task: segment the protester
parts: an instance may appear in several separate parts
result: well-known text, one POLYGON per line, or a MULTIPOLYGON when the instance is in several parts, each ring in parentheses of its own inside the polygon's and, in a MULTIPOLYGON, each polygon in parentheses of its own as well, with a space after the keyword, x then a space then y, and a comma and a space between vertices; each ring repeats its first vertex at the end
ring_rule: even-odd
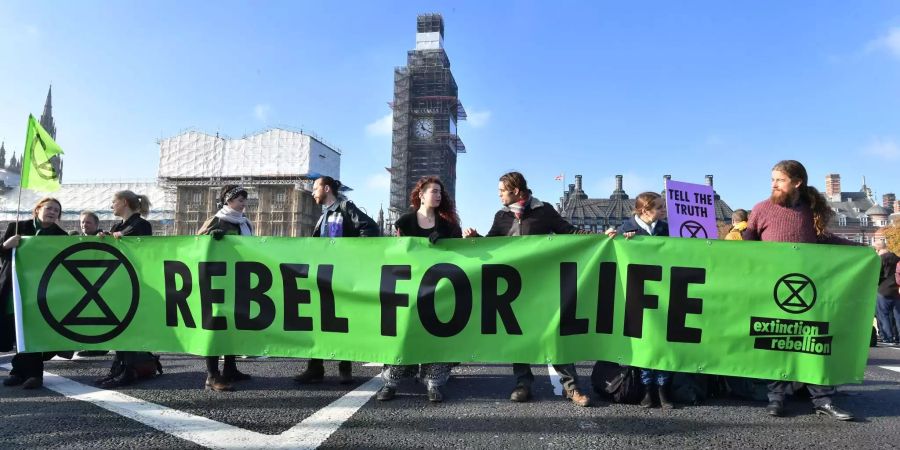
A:
MULTIPOLYGON (((19 246, 22 236, 64 236, 68 234, 57 225, 62 209, 59 201, 48 196, 38 201, 33 210, 33 218, 10 223, 2 239, 3 244, 0 250, 0 300, 3 321, 0 323, 0 351, 11 351, 15 342, 15 327, 13 315, 13 300, 12 288, 13 284, 12 263, 13 249, 19 246)), ((2 382, 6 386, 22 385, 23 389, 33 389, 41 387, 43 383, 43 361, 54 356, 54 352, 16 353, 11 362, 12 367, 7 378, 2 382)))
MULTIPOLYGON (((643 192, 635 199, 634 215, 628 219, 614 231, 607 231, 607 235, 613 238, 620 233, 627 239, 636 235, 651 236, 670 236, 667 222, 663 220, 666 216, 665 201, 657 192, 643 192)), ((672 379, 671 372, 659 370, 640 368, 640 380, 644 388, 644 396, 640 403, 642 408, 652 408, 655 404, 654 393, 658 398, 660 407, 664 409, 673 409, 676 405, 669 399, 668 389, 672 379)))
MULTIPOLYGON (((96 213, 86 210, 81 212, 79 221, 80 225, 80 230, 70 232, 71 235, 82 236, 94 236, 103 231, 99 228, 100 220, 96 213)), ((101 350, 89 350, 87 351, 80 351, 76 353, 77 356, 82 357, 96 357, 108 355, 109 351, 101 350)))
POLYGON ((900 330, 900 291, 896 277, 898 262, 900 258, 889 250, 884 241, 876 241, 874 246, 879 255, 881 262, 881 269, 877 294, 876 315, 880 334, 883 343, 889 346, 898 346, 900 336, 894 335, 894 329, 900 330), (892 315, 894 323, 891 322, 892 315))
MULTIPOLYGON (((114 215, 122 219, 122 221, 114 225, 109 232, 98 232, 99 237, 111 236, 117 239, 130 236, 152 236, 152 225, 142 217, 148 215, 151 204, 149 198, 145 195, 139 195, 129 190, 124 190, 115 193, 111 203, 111 208, 114 215)), ((161 367, 158 363, 158 359, 148 352, 116 351, 109 376, 96 381, 100 387, 107 389, 115 388, 131 384, 154 368, 161 372, 161 367)))
POLYGON ((747 227, 748 214, 746 210, 738 209, 732 213, 732 228, 726 235, 724 239, 727 240, 742 240, 742 233, 747 227))
MULTIPOLYGON (((397 236, 426 237, 433 243, 442 238, 461 238, 462 234, 457 213, 452 198, 445 191, 443 183, 436 177, 423 177, 417 183, 410 196, 412 209, 397 219, 395 223, 397 236)), ((384 385, 375 395, 378 400, 385 401, 394 398, 399 383, 402 379, 411 377, 421 371, 427 388, 428 399, 432 402, 441 402, 444 396, 440 388, 448 381, 452 367, 451 363, 429 363, 420 365, 385 365, 382 374, 384 385)))
MULTIPOLYGON (((498 187, 500 200, 504 207, 495 214, 492 226, 487 235, 488 237, 557 234, 572 234, 579 233, 578 229, 562 218, 553 206, 534 197, 528 187, 524 176, 517 172, 509 172, 500 177, 498 187)), ((574 363, 552 365, 560 377, 566 398, 570 399, 575 405, 584 407, 590 405, 590 397, 582 392, 578 384, 578 375, 574 363)), ((512 368, 517 384, 510 395, 510 400, 516 402, 527 402, 531 397, 531 387, 534 377, 529 364, 515 363, 512 368)), ((466 228, 462 236, 467 238, 480 236, 474 228, 466 228)))
MULTIPOLYGON (((315 180, 313 187, 313 197, 317 204, 325 208, 313 231, 313 237, 337 238, 342 237, 375 237, 381 235, 376 222, 356 207, 353 202, 339 193, 341 182, 328 176, 323 176, 315 180)), ((298 384, 307 384, 323 382, 324 377, 324 360, 311 358, 305 370, 293 378, 298 384)), ((340 384, 352 384, 352 365, 350 361, 339 361, 339 368, 340 384)))
MULTIPOLYGON (((759 203, 753 209, 747 226, 742 235, 744 240, 805 243, 817 243, 857 245, 827 232, 827 225, 834 213, 821 193, 809 184, 806 168, 799 162, 794 160, 785 160, 777 163, 773 168, 771 174, 771 183, 772 193, 770 198, 759 203)), ((823 386, 807 384, 816 414, 822 414, 838 420, 853 420, 853 415, 833 404, 832 397, 836 392, 835 386, 823 386)), ((792 382, 784 381, 771 381, 769 385, 767 413, 773 416, 782 416, 784 412, 784 398, 792 382)))
MULTIPOLYGON (((215 240, 219 240, 226 235, 252 236, 252 226, 250 221, 244 214, 248 193, 241 185, 226 185, 221 189, 218 199, 219 211, 204 223, 197 234, 202 235, 211 235, 215 240)), ((237 369, 234 355, 225 355, 221 374, 218 366, 219 356, 206 356, 207 375, 205 383, 205 389, 216 391, 229 391, 234 390, 232 382, 250 380, 251 376, 241 372, 237 369)))

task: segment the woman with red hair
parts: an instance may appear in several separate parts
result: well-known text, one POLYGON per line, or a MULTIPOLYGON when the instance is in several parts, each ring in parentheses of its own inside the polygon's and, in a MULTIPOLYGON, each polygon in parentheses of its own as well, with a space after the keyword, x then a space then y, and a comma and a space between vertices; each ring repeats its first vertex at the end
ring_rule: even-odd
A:
MULTIPOLYGON (((443 183, 436 177, 423 177, 417 183, 411 194, 411 210, 396 220, 395 227, 397 236, 426 237, 433 243, 442 238, 462 238, 462 233, 458 216, 453 201, 445 191, 443 183)), ((428 400, 432 402, 440 402, 444 399, 441 387, 448 381, 452 363, 427 363, 420 366, 416 365, 386 365, 382 373, 384 385, 375 395, 378 400, 385 401, 394 398, 398 384, 402 379, 411 377, 420 372, 427 387, 428 400)))

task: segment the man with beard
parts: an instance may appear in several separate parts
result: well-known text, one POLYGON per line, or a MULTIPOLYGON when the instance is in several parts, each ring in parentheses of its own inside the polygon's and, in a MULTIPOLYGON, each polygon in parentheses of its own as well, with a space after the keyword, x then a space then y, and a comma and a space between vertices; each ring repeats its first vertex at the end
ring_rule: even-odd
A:
MULTIPOLYGON (((344 237, 375 237, 381 234, 375 221, 356 207, 352 202, 338 192, 342 183, 328 176, 323 176, 315 180, 313 187, 313 197, 316 203, 324 208, 313 232, 313 237, 337 238, 344 237)), ((324 377, 324 361, 320 359, 309 359, 307 367, 303 372, 294 377, 294 381, 299 384, 309 384, 322 382, 324 377)), ((339 368, 340 385, 352 383, 352 365, 350 361, 339 361, 339 368)))
MULTIPOLYGON (((747 227, 743 233, 743 239, 761 241, 859 245, 828 233, 826 227, 834 213, 821 193, 816 189, 808 185, 808 176, 805 168, 799 161, 786 160, 777 163, 773 168, 771 174, 771 183, 772 193, 770 199, 758 203, 752 210, 747 227)), ((839 420, 846 421, 853 420, 853 415, 835 406, 831 400, 836 391, 835 387, 805 384, 811 395, 816 414, 821 414, 839 420)), ((784 411, 784 400, 786 391, 793 383, 786 381, 773 381, 768 384, 768 400, 767 413, 772 416, 782 416, 784 411)))
MULTIPOLYGON (((504 207, 495 214, 493 225, 486 236, 515 236, 557 234, 579 234, 583 233, 560 216, 553 206, 532 196, 524 176, 517 172, 510 172, 500 176, 498 186, 499 198, 504 207)), ((565 364, 553 364, 554 370, 560 375, 560 381, 564 388, 565 397, 578 406, 585 407, 590 405, 590 397, 581 391, 578 384, 578 376, 574 362, 565 364)), ((529 364, 514 363, 513 372, 516 379, 516 385, 510 396, 512 402, 527 402, 531 397, 531 387, 534 377, 529 364)), ((463 238, 478 237, 478 232, 471 227, 463 231, 463 238)))

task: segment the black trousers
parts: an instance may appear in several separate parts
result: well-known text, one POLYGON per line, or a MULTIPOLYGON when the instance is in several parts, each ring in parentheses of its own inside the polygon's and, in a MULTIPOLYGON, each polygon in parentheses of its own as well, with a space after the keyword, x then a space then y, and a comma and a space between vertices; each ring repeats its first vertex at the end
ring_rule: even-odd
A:
MULTIPOLYGON (((578 377, 575 364, 554 364, 553 367, 560 377, 560 381, 566 391, 570 391, 578 388, 578 377)), ((531 364, 516 363, 512 366, 517 385, 524 385, 530 387, 534 380, 534 376, 531 370, 531 364)))
POLYGON ((17 353, 11 360, 12 368, 9 373, 11 377, 14 375, 25 379, 35 377, 42 379, 44 362, 44 353, 39 352, 35 353, 17 353))
MULTIPOLYGON (((812 403, 816 406, 823 406, 832 403, 832 397, 836 392, 835 386, 828 386, 807 384, 804 386, 810 391, 812 403)), ((786 390, 791 386, 792 382, 777 381, 768 382, 768 397, 769 401, 784 401, 786 390)))
MULTIPOLYGON (((235 358, 233 354, 224 356, 223 372, 227 374, 237 372, 235 358)), ((205 358, 207 367, 208 373, 212 375, 219 375, 218 363, 219 357, 217 356, 209 356, 205 358)))
MULTIPOLYGON (((307 370, 312 371, 319 373, 324 374, 324 360, 320 359, 309 359, 308 363, 307 370)), ((339 372, 348 372, 348 373, 352 371, 352 363, 349 361, 339 361, 339 372)))

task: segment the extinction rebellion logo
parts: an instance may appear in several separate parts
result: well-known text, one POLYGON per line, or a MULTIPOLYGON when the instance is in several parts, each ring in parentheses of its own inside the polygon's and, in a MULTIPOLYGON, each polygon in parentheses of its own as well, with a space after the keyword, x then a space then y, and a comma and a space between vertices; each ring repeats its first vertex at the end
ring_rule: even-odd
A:
POLYGON ((118 249, 110 245, 97 242, 85 242, 68 247, 52 260, 45 271, 38 287, 38 305, 44 319, 55 331, 71 340, 83 343, 102 343, 117 336, 126 329, 134 317, 139 303, 139 287, 137 275, 133 266, 118 249), (104 289, 108 285, 117 287, 104 289))
MULTIPOLYGON (((750 336, 755 336, 754 348, 764 350, 794 352, 822 355, 830 355, 833 336, 828 335, 830 323, 781 318, 761 317, 750 317, 750 336)), ((775 284, 773 294, 775 304, 782 310, 791 314, 803 314, 814 307, 818 294, 815 284, 808 276, 796 272, 782 276, 775 284)))

